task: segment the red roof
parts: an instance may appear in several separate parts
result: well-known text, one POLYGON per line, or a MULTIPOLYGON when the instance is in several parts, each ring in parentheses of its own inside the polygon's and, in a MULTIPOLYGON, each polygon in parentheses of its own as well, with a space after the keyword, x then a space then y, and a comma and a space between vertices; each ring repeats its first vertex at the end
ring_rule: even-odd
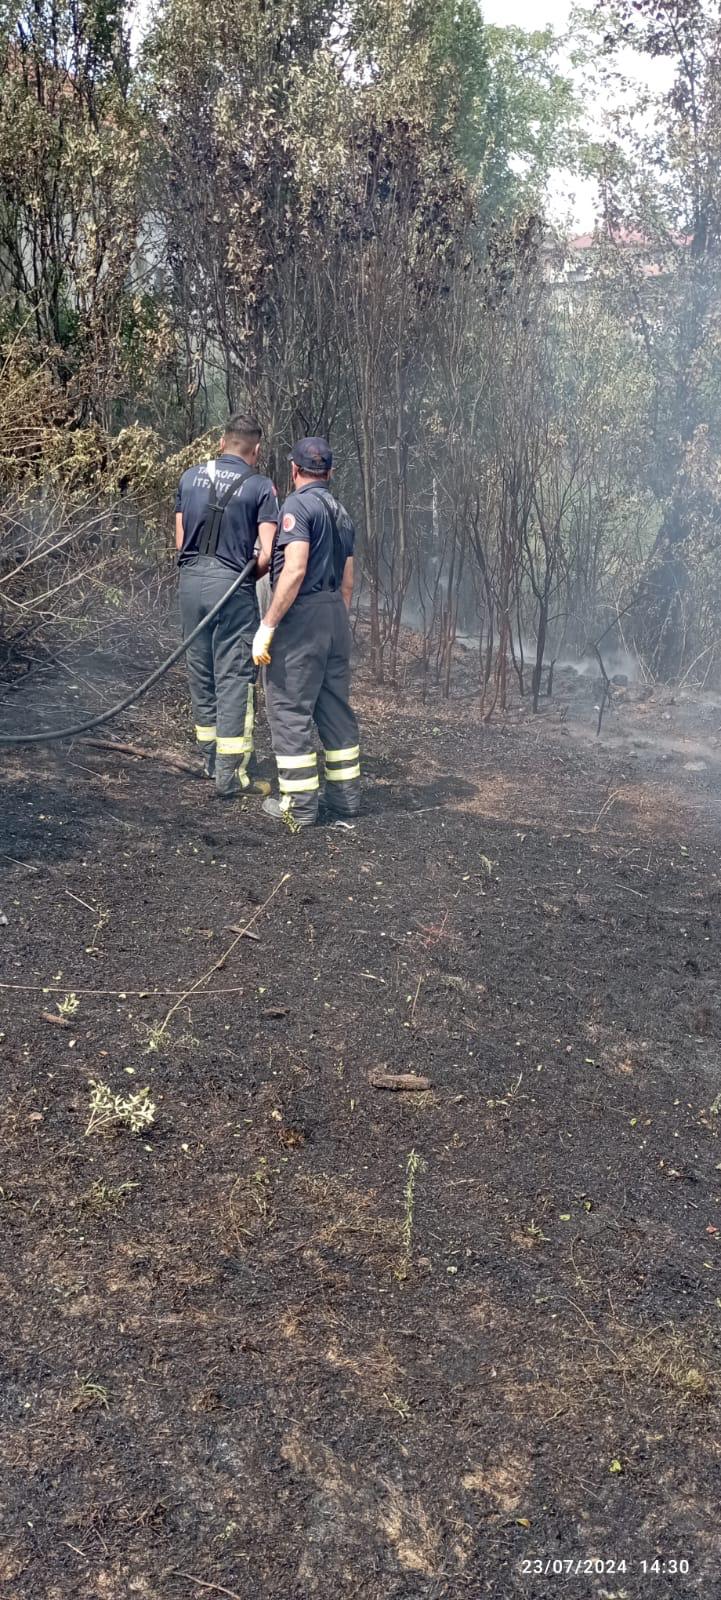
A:
MULTIPOLYGON (((606 239, 612 244, 649 249, 659 248, 659 241, 652 240, 639 231, 620 228, 614 231, 603 229, 573 237, 569 242, 569 247, 573 250, 582 251, 590 249, 600 244, 606 239)), ((687 248, 692 242, 692 235, 673 235, 666 243, 687 248)))

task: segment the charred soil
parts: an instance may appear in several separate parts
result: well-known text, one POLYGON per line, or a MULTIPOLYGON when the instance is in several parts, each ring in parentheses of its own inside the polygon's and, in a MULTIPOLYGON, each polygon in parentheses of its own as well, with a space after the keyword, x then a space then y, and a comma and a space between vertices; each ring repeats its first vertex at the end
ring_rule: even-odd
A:
MULTIPOLYGON (((83 746, 2 755, 0 1196, 2 1301, 0 1423, 3 1518, 0 1582, 8 1600, 192 1600, 219 1593, 257 1600, 463 1600, 716 1595, 719 1550, 721 1227, 718 779, 713 757, 694 773, 669 746, 667 709, 629 695, 596 744, 574 732, 594 725, 592 690, 568 694, 536 720, 522 712, 483 728, 469 699, 430 706, 361 686, 366 811, 356 830, 292 834, 263 819, 257 799, 222 805, 205 782, 156 763, 83 746), (156 1120, 137 1133, 121 1122, 88 1134, 92 1079, 126 1099, 148 1085, 156 1120), (427 1076, 429 1091, 391 1093, 368 1081, 378 1070, 427 1076), (689 1572, 642 1574, 655 1560, 689 1562, 689 1572)), ((182 673, 175 673, 160 700, 126 718, 118 737, 185 750, 182 673)), ((4 723, 35 715, 31 675, 4 698, 4 723)))

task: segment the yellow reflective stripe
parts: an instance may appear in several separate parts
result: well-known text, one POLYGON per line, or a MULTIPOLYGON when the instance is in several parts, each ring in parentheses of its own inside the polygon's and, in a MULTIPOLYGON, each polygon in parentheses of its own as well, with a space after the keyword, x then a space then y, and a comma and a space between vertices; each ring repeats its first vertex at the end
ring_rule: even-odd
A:
POLYGON ((214 742, 216 739, 216 726, 195 725, 195 734, 198 742, 214 742))
POLYGON ((252 749, 252 743, 244 736, 237 737, 218 737, 216 746, 218 756, 224 756, 239 755, 247 753, 252 749))
POLYGON ((319 789, 319 779, 317 773, 313 777, 304 779, 286 780, 279 776, 279 785, 281 792, 285 794, 305 792, 319 789))
POLYGON ((317 752, 312 752, 307 755, 302 755, 286 756, 276 755, 276 760, 279 767, 283 767, 289 769, 296 769, 300 767, 317 766, 317 752))
MULTIPOLYGON (((221 736, 217 738, 217 755, 245 755, 252 753, 253 745, 254 715, 254 686, 249 683, 243 734, 235 736, 221 736)), ((213 728, 213 738, 216 739, 216 730, 213 728)))
POLYGON ((360 764, 338 768, 326 769, 326 782, 345 781, 360 777, 360 764))
POLYGON ((248 696, 244 729, 244 734, 249 743, 248 748, 252 748, 252 738, 254 726, 254 685, 249 683, 248 692, 248 696))
POLYGON ((350 762, 356 760, 360 754, 360 746, 355 746, 344 749, 336 750, 325 750, 325 756, 326 762, 330 761, 334 762, 341 761, 350 762))

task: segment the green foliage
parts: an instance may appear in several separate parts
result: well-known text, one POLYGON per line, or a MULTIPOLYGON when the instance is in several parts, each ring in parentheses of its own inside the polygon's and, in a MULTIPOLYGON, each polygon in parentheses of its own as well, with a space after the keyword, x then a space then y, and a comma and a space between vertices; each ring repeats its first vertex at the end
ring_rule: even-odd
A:
POLYGON ((118 310, 128 290, 129 276, 136 252, 141 209, 140 154, 143 135, 129 95, 130 65, 126 6, 104 0, 88 8, 47 0, 42 4, 5 4, 0 11, 0 71, 4 88, 0 103, 0 259, 2 270, 0 333, 22 332, 62 386, 73 390, 73 404, 95 416, 108 416, 107 405, 124 387, 124 377, 115 346, 118 310))
POLYGON ((602 152, 601 173, 612 236, 634 233, 646 246, 621 274, 616 263, 616 294, 642 339, 653 400, 644 477, 659 509, 658 532, 643 575, 636 631, 637 642, 652 669, 664 677, 678 676, 715 635, 704 600, 712 574, 701 552, 709 547, 708 507, 714 502, 703 463, 707 455, 706 440, 721 449, 721 369, 719 365, 719 303, 721 232, 721 97, 719 93, 721 54, 721 17, 717 6, 701 0, 602 0, 598 12, 606 47, 613 60, 620 44, 669 63, 673 86, 655 110, 651 132, 648 115, 635 115, 631 105, 623 140, 618 137, 602 152))
POLYGON ((487 28, 475 0, 356 0, 157 0, 137 59, 129 48, 130 0, 0 0, 0 499, 5 619, 72 583, 73 571, 57 572, 58 552, 81 549, 94 572, 104 525, 128 526, 143 553, 168 546, 176 481, 187 465, 215 451, 223 414, 242 405, 262 420, 267 464, 284 488, 288 444, 298 433, 331 431, 342 468, 341 491, 356 515, 368 592, 372 668, 397 676, 403 611, 411 603, 422 617, 424 669, 448 690, 457 632, 479 635, 488 701, 504 705, 505 669, 520 634, 535 639, 535 703, 545 654, 586 640, 633 596, 643 565, 658 617, 641 642, 649 660, 663 668, 658 641, 690 597, 677 669, 714 629, 695 571, 713 579, 719 492, 714 466, 721 444, 718 291, 721 143, 719 19, 701 0, 605 0, 587 16, 587 56, 625 44, 674 60, 676 86, 651 127, 627 105, 633 133, 586 146, 579 100, 550 29, 487 28), (553 173, 582 166, 599 176, 607 236, 578 280, 550 252, 542 214, 553 173), (623 250, 629 234, 645 249, 623 250))
POLYGON ((487 30, 488 67, 485 105, 483 109, 483 175, 495 205, 509 215, 525 206, 542 206, 546 187, 555 168, 577 169, 585 149, 578 93, 569 77, 559 70, 557 40, 551 28, 529 31, 514 27, 492 27, 487 30))
POLYGON ((86 1136, 114 1125, 126 1126, 134 1135, 148 1131, 155 1121, 156 1107, 149 1097, 149 1091, 147 1087, 129 1096, 115 1095, 107 1085, 97 1080, 90 1080, 90 1115, 85 1131, 86 1136))
POLYGON ((402 1281, 407 1278, 410 1270, 415 1222, 416 1188, 418 1177, 427 1169, 427 1163, 415 1150, 411 1150, 407 1158, 405 1168, 405 1182, 403 1194, 403 1215, 401 1229, 402 1252, 396 1275, 402 1281))

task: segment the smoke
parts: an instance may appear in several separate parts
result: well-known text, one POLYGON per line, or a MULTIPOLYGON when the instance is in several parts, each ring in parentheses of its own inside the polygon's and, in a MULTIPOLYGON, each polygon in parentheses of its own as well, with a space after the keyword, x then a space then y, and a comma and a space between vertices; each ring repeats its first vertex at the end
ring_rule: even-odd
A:
MULTIPOLYGON (((602 675, 598 660, 594 654, 585 652, 578 656, 566 655, 554 659, 552 652, 547 652, 544 658, 544 671, 548 671, 554 662, 554 673, 571 672, 584 679, 601 680, 602 675)), ((603 662, 608 678, 622 677, 632 684, 640 681, 641 675, 637 659, 626 650, 617 647, 603 651, 603 662)), ((531 670, 535 664, 536 654, 535 639, 516 639, 512 642, 516 660, 523 660, 525 666, 531 670)), ((478 652, 480 643, 478 635, 459 634, 457 640, 458 645, 478 652)))
MULTIPOLYGON (((640 681, 641 676, 638 660, 626 650, 616 648, 602 652, 604 667, 609 678, 623 677, 631 684, 640 681)), ((563 656, 556 663, 556 671, 572 671, 578 676, 585 678, 598 679, 602 676, 597 658, 592 654, 585 654, 576 658, 563 656)))

